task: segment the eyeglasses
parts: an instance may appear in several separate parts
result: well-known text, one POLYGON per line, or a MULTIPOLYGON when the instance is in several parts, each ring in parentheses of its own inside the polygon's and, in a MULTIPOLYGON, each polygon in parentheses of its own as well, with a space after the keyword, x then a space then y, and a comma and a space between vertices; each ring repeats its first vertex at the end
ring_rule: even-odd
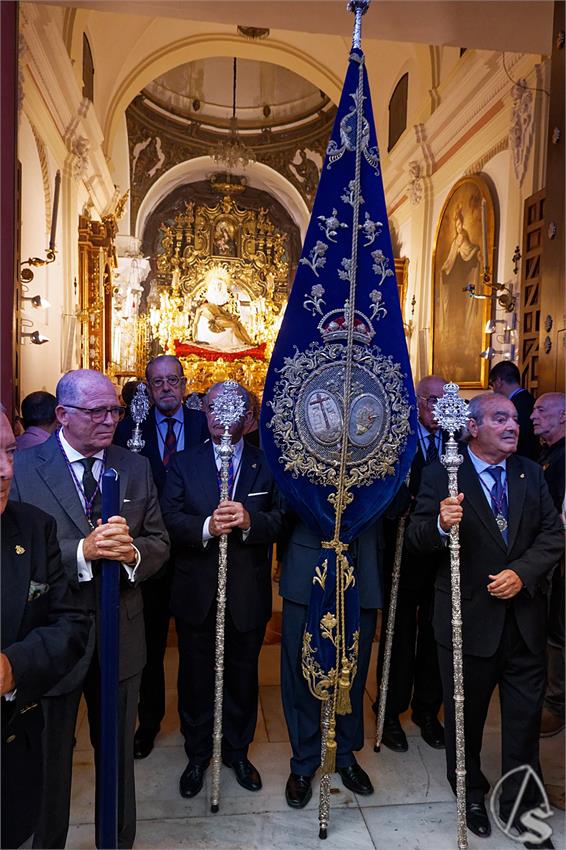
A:
POLYGON ((172 388, 178 386, 180 382, 184 380, 184 376, 170 375, 171 376, 160 377, 149 379, 149 384, 154 388, 161 388, 166 381, 172 388))
POLYGON ((68 404, 62 405, 67 408, 73 408, 89 415, 92 422, 96 424, 101 424, 106 420, 108 413, 110 413, 112 420, 116 422, 120 421, 124 418, 127 408, 120 406, 86 408, 68 404))
POLYGON ((418 396, 418 398, 425 402, 426 406, 431 409, 435 407, 433 406, 439 401, 441 397, 432 395, 428 396, 418 396))

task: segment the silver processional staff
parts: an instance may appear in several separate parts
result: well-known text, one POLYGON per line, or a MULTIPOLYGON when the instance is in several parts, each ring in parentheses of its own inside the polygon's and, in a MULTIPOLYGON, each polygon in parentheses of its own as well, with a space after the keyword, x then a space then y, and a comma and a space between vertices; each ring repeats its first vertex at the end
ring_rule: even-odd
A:
MULTIPOLYGON (((462 642, 461 592, 460 587, 459 524, 451 526, 449 540, 451 579, 452 629, 455 718, 457 827, 458 850, 467 850, 468 844, 467 835, 466 812, 464 700, 462 642)), ((457 471, 463 460, 454 436, 469 420, 468 403, 459 396, 459 386, 452 382, 444 385, 444 396, 438 400, 434 406, 434 416, 440 427, 449 434, 445 449, 445 453, 441 455, 441 461, 448 473, 448 484, 449 496, 454 497, 458 495, 457 471)))
MULTIPOLYGON (((219 555, 215 646, 215 671, 212 776, 211 812, 216 813, 219 809, 222 731, 223 684, 226 594, 228 559, 228 534, 223 532, 219 541, 219 555)), ((221 463, 220 501, 228 500, 229 496, 229 469, 233 451, 233 447, 230 428, 241 420, 245 413, 246 405, 238 384, 232 380, 228 380, 223 383, 222 388, 211 404, 214 420, 224 428, 220 444, 219 452, 221 463)))

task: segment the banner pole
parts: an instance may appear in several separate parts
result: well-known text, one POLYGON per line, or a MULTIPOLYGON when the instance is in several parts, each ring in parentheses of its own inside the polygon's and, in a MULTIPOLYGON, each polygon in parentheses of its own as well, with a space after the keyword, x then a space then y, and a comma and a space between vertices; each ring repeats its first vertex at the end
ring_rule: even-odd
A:
MULTIPOLYGON (((103 559, 100 563, 100 619, 99 628, 100 662, 100 725, 99 756, 96 777, 99 808, 97 847, 101 850, 111 850, 118 847, 118 702, 119 660, 119 599, 120 563, 103 559)), ((107 522, 110 517, 119 515, 119 475, 115 469, 109 469, 102 475, 102 522, 107 522)))

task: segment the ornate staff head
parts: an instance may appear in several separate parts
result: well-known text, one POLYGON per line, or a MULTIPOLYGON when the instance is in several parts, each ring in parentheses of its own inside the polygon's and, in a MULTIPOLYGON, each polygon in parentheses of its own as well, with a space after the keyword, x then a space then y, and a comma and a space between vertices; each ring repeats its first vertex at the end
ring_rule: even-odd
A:
POLYGON ((469 419, 468 404, 459 394, 459 386, 455 383, 451 382, 444 385, 444 396, 436 401, 434 408, 434 417, 443 431, 448 432, 451 437, 465 425, 469 419))
POLYGON ((132 433, 132 437, 127 441, 127 447, 132 451, 137 453, 141 451, 145 445, 145 441, 142 439, 140 425, 147 417, 150 405, 145 383, 140 383, 137 388, 130 406, 130 412, 135 423, 135 427, 132 433))
POLYGON ((456 472, 464 457, 458 451, 458 447, 454 436, 467 422, 469 418, 468 404, 459 394, 459 387, 456 383, 450 382, 444 385, 444 396, 437 401, 434 406, 434 416, 440 427, 450 435, 446 445, 446 453, 441 455, 441 461, 449 473, 449 489, 452 495, 456 495, 457 490, 456 477, 456 472))
POLYGON ((239 422, 246 412, 246 405, 239 384, 235 381, 231 379, 223 382, 221 389, 210 404, 210 408, 215 422, 223 426, 224 430, 224 436, 229 436, 229 430, 231 426, 239 422))

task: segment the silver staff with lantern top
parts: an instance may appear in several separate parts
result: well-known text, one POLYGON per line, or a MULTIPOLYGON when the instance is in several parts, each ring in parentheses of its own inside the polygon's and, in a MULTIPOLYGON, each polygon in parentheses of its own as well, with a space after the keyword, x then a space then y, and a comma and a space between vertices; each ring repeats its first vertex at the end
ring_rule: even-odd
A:
MULTIPOLYGON (((464 709, 463 665, 462 650, 462 622, 461 605, 459 523, 450 528, 449 539, 451 583, 452 630, 454 686, 455 722, 457 824, 457 837, 459 850, 466 850, 468 846, 466 816, 466 783, 464 709)), ((444 385, 444 396, 437 401, 434 407, 434 416, 440 427, 449 434, 444 453, 440 459, 448 474, 448 488, 450 497, 458 497, 458 470, 463 461, 454 436, 467 422, 469 418, 467 402, 459 396, 459 386, 452 382, 444 385)))
POLYGON ((130 406, 130 410, 135 426, 132 432, 132 436, 127 442, 127 446, 132 452, 139 453, 145 447, 145 442, 142 437, 141 430, 141 424, 147 417, 150 408, 150 404, 145 383, 140 383, 137 388, 130 406))
MULTIPOLYGON (((228 556, 228 533, 222 533, 219 540, 219 554, 215 645, 215 672, 212 772, 211 812, 216 813, 219 808, 222 731, 225 621, 228 556)), ((227 380, 223 384, 220 392, 211 404, 214 420, 224 428, 218 451, 221 460, 220 483, 220 502, 229 499, 229 470, 233 452, 233 447, 230 429, 242 419, 245 414, 245 402, 239 390, 239 385, 234 380, 227 380)))

